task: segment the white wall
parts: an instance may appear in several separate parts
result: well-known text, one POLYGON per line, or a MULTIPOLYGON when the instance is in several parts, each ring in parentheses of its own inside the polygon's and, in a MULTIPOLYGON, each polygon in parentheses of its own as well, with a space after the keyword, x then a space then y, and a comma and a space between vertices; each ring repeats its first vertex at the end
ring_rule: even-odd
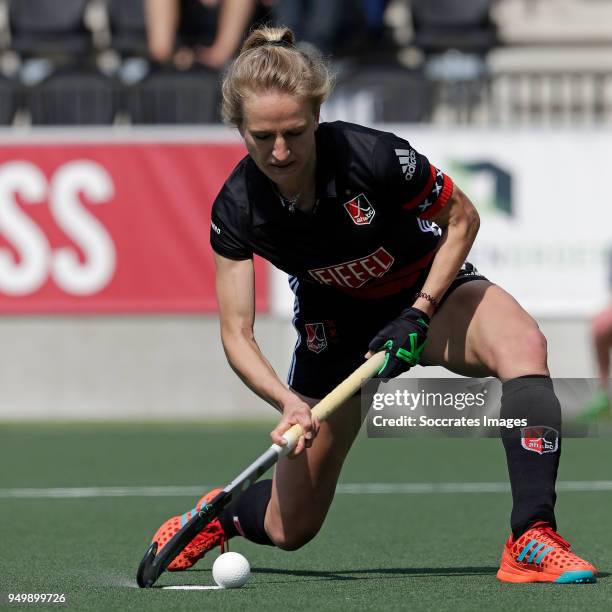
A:
MULTIPOLYGON (((2 317, 0 321, 0 420, 136 420, 275 419, 274 410, 246 389, 227 365, 219 341, 217 320, 213 317, 104 317, 60 318, 2 317)), ((550 363, 553 375, 561 377, 588 377, 594 374, 585 320, 544 320, 541 327, 549 339, 550 363)), ((285 377, 296 336, 289 320, 273 317, 259 317, 256 326, 257 340, 279 374, 285 377)), ((448 374, 438 368, 418 368, 418 376, 443 376, 448 374)))

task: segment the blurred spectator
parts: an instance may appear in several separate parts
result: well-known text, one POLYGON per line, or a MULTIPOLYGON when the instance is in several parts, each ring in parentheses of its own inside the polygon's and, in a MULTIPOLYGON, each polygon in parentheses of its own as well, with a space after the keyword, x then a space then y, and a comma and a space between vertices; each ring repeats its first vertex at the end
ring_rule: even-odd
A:
MULTIPOLYGON (((610 352, 612 348, 612 303, 593 318, 591 324, 591 336, 597 363, 599 388, 584 412, 584 416, 587 420, 605 414, 610 415, 610 352)), ((612 291, 612 250, 611 248, 609 259, 610 287, 612 291)))
POLYGON ((389 4, 390 0, 361 0, 364 10, 368 33, 369 41, 376 41, 381 40, 386 30, 384 19, 385 12, 389 4))
POLYGON ((378 19, 376 5, 381 3, 376 0, 277 0, 274 11, 275 20, 278 25, 287 26, 292 29, 298 41, 313 45, 325 55, 336 54, 349 51, 363 41, 367 31, 368 16, 374 20, 378 19), (371 6, 371 16, 366 11, 366 3, 371 6))
POLYGON ((609 386, 610 384, 610 351, 612 347, 612 304, 595 316, 592 322, 592 339, 595 350, 598 368, 599 385, 599 389, 591 405, 591 409, 597 414, 608 412, 610 408, 609 386))
POLYGON ((197 64, 219 71, 231 59, 240 46, 245 32, 258 14, 260 3, 256 0, 145 0, 145 11, 149 51, 151 58, 162 64, 173 63, 177 68, 185 70, 197 64))

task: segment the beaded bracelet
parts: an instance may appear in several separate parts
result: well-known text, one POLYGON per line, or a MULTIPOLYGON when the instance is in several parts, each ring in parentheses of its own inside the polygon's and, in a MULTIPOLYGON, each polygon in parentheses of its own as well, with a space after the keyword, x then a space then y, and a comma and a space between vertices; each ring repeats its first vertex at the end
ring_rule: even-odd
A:
POLYGON ((422 298, 429 302, 436 308, 438 307, 438 300, 431 295, 425 292, 421 291, 420 291, 415 294, 415 298, 422 298))

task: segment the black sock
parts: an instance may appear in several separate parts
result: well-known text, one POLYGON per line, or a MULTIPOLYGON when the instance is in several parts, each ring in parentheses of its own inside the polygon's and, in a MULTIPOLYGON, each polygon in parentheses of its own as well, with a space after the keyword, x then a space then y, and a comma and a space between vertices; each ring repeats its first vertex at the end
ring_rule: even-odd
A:
POLYGON ((556 523, 554 509, 556 499, 555 486, 561 448, 561 409, 550 378, 546 376, 533 375, 516 378, 503 383, 500 416, 506 419, 527 419, 527 428, 502 429, 503 444, 505 448, 512 492, 513 506, 511 517, 511 525, 513 534, 516 539, 537 521, 546 521, 556 530, 556 523))
POLYGON ((271 497, 272 485, 272 480, 265 480, 256 483, 249 488, 236 500, 230 503, 219 515, 219 520, 226 534, 230 537, 240 535, 257 544, 274 545, 265 531, 264 522, 266 510, 271 497))

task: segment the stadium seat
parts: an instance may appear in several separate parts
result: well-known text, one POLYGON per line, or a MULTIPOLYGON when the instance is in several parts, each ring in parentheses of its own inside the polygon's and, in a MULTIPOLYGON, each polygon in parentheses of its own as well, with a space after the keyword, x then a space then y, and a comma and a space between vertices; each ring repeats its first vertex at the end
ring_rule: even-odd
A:
POLYGON ((9 0, 8 7, 8 13, 11 32, 11 48, 20 54, 25 56, 61 52, 69 54, 81 54, 91 49, 91 34, 87 29, 84 22, 84 15, 89 0, 9 0))
POLYGON ((144 0, 106 0, 108 12, 110 29, 112 38, 112 47, 123 56, 143 56, 147 55, 147 47, 146 26, 144 12, 144 0))
POLYGON ((124 104, 125 108, 130 115, 133 123, 142 124, 189 124, 210 123, 219 122, 219 77, 217 73, 203 68, 181 71, 161 68, 153 71, 140 82, 126 89, 124 104))
POLYGON ((16 83, 4 77, 0 77, 0 125, 10 125, 12 122, 16 112, 18 103, 18 87, 16 83))
POLYGON ((411 6, 414 29, 414 36, 413 43, 427 54, 444 52, 449 49, 456 49, 460 51, 475 53, 485 53, 495 45, 497 40, 496 28, 490 17, 490 12, 493 0, 412 0, 411 6))
POLYGON ((330 120, 336 117, 341 118, 351 117, 352 121, 369 123, 382 122, 420 122, 426 120, 430 111, 431 95, 429 84, 420 70, 410 70, 400 66, 387 65, 378 66, 372 65, 362 69, 346 70, 338 76, 337 84, 331 98, 327 104, 326 118, 330 120))
POLYGON ((9 20, 11 31, 11 48, 22 56, 23 61, 20 72, 24 103, 34 125, 85 125, 108 124, 114 121, 117 105, 117 97, 115 83, 96 69, 92 36, 85 24, 85 14, 90 0, 9 0, 9 20))
POLYGON ((117 95, 115 83, 109 78, 95 71, 76 68, 70 68, 57 71, 39 83, 26 89, 26 105, 30 112, 32 124, 37 125, 98 125, 111 124, 114 120, 117 108, 117 95))

